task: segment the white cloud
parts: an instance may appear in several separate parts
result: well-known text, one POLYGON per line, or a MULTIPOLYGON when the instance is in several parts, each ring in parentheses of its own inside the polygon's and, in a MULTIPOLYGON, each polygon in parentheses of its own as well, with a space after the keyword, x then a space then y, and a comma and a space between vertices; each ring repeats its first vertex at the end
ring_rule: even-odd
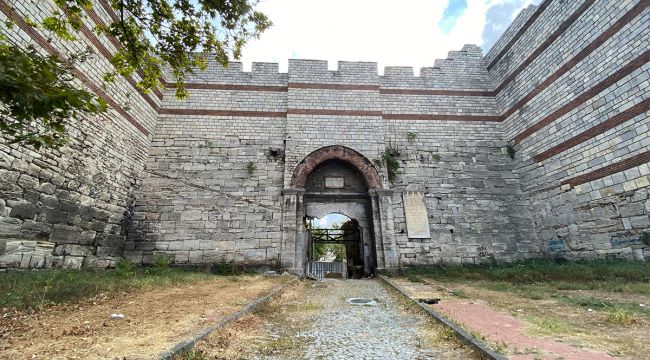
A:
POLYGON ((331 228, 334 224, 341 225, 350 219, 346 216, 341 214, 333 213, 325 216, 319 219, 318 218, 314 220, 314 227, 317 228, 325 228, 323 229, 331 228))
MULTIPOLYGON (((448 51, 459 50, 467 43, 482 45, 488 8, 505 3, 521 5, 532 0, 467 0, 467 8, 457 21, 455 27, 443 35, 438 26, 448 1, 438 0, 414 0, 401 2, 378 0, 263 0, 258 7, 274 22, 274 26, 262 35, 260 39, 251 41, 244 50, 242 61, 245 69, 249 71, 252 61, 279 62, 281 71, 287 71, 287 59, 295 58, 328 60, 330 69, 336 69, 338 60, 378 62, 379 71, 383 74, 383 67, 391 65, 414 66, 416 75, 421 67, 432 66, 436 58, 446 58, 448 51)), ((504 22, 509 23, 512 18, 505 18, 504 22)), ((501 19, 491 19, 492 23, 501 19)))

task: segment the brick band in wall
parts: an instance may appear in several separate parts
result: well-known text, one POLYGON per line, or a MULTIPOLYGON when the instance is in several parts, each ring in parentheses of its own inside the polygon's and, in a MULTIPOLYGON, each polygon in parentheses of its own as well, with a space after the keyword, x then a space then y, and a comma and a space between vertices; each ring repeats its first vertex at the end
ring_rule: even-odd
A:
POLYGON ((443 96, 469 96, 488 97, 492 97, 496 94, 492 91, 464 90, 433 89, 414 89, 380 88, 380 94, 387 94, 410 95, 420 95, 443 96))
MULTIPOLYGON (((375 85, 328 84, 316 83, 307 84, 301 83, 290 83, 287 87, 283 86, 251 85, 246 85, 215 83, 185 83, 187 89, 231 90, 252 91, 286 92, 290 89, 315 89, 338 90, 352 90, 375 91, 379 90, 380 94, 419 95, 444 96, 461 96, 484 97, 492 97, 496 94, 492 91, 468 90, 436 89, 407 89, 381 88, 375 85)), ((166 88, 174 88, 175 84, 165 81, 163 83, 166 88)))
POLYGON ((648 50, 615 72, 587 91, 580 95, 531 126, 526 129, 514 137, 514 142, 519 143, 536 132, 568 113, 595 96, 641 67, 650 61, 650 50, 648 50))
POLYGON ((205 109, 160 109, 159 114, 174 115, 192 115, 213 116, 236 117, 270 117, 277 118, 286 117, 287 113, 285 112, 274 112, 252 111, 221 110, 205 109))
MULTIPOLYGON (((2 12, 23 31, 29 35, 31 39, 51 55, 56 56, 61 59, 65 59, 65 56, 52 45, 31 26, 26 23, 25 20, 4 2, 0 2, 0 11, 2 12)), ((114 100, 110 97, 81 71, 76 68, 72 68, 71 71, 78 80, 80 81, 94 93, 105 100, 108 104, 143 134, 146 136, 150 133, 114 100)))
POLYGON ((503 81, 495 90, 498 93, 508 85, 538 57, 562 35, 585 11, 593 4, 595 0, 587 0, 568 18, 536 49, 509 75, 503 81))
POLYGON ((299 89, 320 89, 343 90, 362 90, 375 91, 379 90, 379 85, 350 84, 336 84, 314 83, 289 83, 288 86, 291 90, 292 88, 299 89))
POLYGON ((631 157, 590 172, 562 182, 563 185, 568 184, 572 186, 576 186, 611 175, 636 167, 650 162, 650 150, 631 157))
POLYGON ((541 4, 540 4, 536 10, 526 22, 520 29, 502 49, 494 59, 487 67, 488 71, 492 69, 510 49, 529 28, 545 10, 551 2, 553 0, 546 0, 541 4))
POLYGON ((560 153, 607 131, 633 118, 650 110, 650 99, 646 99, 640 103, 622 112, 568 140, 561 143, 533 157, 534 162, 540 162, 560 153))
POLYGON ((500 117, 494 116, 468 115, 423 114, 384 114, 380 111, 339 110, 323 109, 289 109, 285 112, 245 111, 241 111, 210 109, 171 109, 160 109, 159 114, 177 115, 216 116, 245 117, 285 117, 289 114, 294 115, 337 116, 366 116, 381 117, 385 120, 445 120, 447 121, 498 122, 500 117))
POLYGON ((502 115, 503 121, 520 109, 531 100, 584 59, 620 30, 642 12, 646 8, 650 5, 650 0, 642 0, 627 12, 609 28, 563 65, 554 73, 537 86, 529 93, 517 102, 508 110, 502 115))
POLYGON ((286 114, 299 115, 311 115, 334 116, 382 116, 382 111, 374 111, 352 110, 341 110, 319 109, 288 109, 286 114))
POLYGON ((501 121, 499 116, 477 115, 457 115, 435 114, 383 114, 383 120, 430 120, 435 121, 439 120, 460 121, 474 121, 495 122, 499 122, 501 121))
MULTIPOLYGON (((110 62, 113 56, 110 52, 92 32, 82 21, 79 30, 93 45, 106 60, 110 62)), ((127 82, 131 85, 134 90, 139 93, 144 100, 156 111, 158 111, 158 105, 154 101, 149 95, 144 93, 137 85, 135 79, 131 76, 123 76, 127 82)))
MULTIPOLYGON (((90 8, 85 9, 87 14, 93 21, 97 25, 107 26, 105 22, 102 19, 97 13, 93 7, 88 7, 90 8)), ((105 36, 113 45, 117 49, 122 49, 123 46, 114 36, 106 34, 105 36)), ((154 89, 153 92, 158 98, 160 101, 163 96, 162 92, 158 89, 154 89)), ((139 70, 137 72, 140 77, 144 79, 144 74, 139 70)), ((105 0, 100 0, 99 3, 105 3, 105 0)))
MULTIPOLYGON (((291 83, 287 86, 249 85, 228 84, 218 83, 191 83, 184 83, 187 89, 229 90, 251 91, 286 92, 290 89, 316 89, 339 90, 354 90, 375 91, 379 90, 380 94, 419 95, 444 96, 462 96, 485 97, 492 97, 496 94, 492 91, 466 90, 438 89, 427 89, 381 88, 376 85, 352 85, 348 84, 296 83, 291 83)), ((172 83, 163 81, 164 87, 170 89, 176 86, 172 83)))
MULTIPOLYGON (((195 89, 218 90, 224 90, 247 91, 277 92, 287 92, 288 88, 284 86, 249 85, 227 84, 205 83, 184 83, 186 89, 195 89)), ((175 83, 163 82, 164 86, 170 89, 175 88, 175 83)))

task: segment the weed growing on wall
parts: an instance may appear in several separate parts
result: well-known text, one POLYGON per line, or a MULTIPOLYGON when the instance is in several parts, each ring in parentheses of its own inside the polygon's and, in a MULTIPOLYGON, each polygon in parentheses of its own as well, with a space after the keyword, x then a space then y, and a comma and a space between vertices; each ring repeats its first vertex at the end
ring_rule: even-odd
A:
POLYGON ((506 149, 507 153, 512 160, 514 160, 516 154, 516 150, 513 145, 508 144, 506 147, 506 149))
POLYGON ((257 168, 255 163, 253 161, 249 161, 247 165, 247 171, 249 176, 252 176, 254 172, 257 168))
POLYGON ((396 149, 388 148, 377 158, 373 161, 376 166, 381 167, 384 163, 386 166, 388 176, 388 180, 393 183, 397 176, 400 165, 400 163, 397 159, 399 153, 396 149))
POLYGON ((417 137, 417 133, 415 132, 408 132, 406 133, 407 139, 411 142, 413 142, 417 137))

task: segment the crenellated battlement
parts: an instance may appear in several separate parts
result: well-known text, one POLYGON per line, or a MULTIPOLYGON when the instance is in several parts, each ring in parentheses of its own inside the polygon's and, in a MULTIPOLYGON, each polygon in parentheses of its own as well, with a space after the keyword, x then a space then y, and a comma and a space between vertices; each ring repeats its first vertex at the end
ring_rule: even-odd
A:
POLYGON ((328 62, 324 60, 290 59, 288 68, 289 78, 289 82, 294 83, 357 84, 377 84, 379 79, 377 64, 376 62, 339 61, 337 70, 328 70, 328 62))
POLYGON ((207 68, 203 71, 198 71, 194 74, 187 77, 187 83, 213 83, 224 84, 247 85, 263 85, 282 86, 287 84, 287 74, 279 72, 279 63, 257 62, 252 63, 251 71, 244 71, 243 66, 241 62, 230 62, 228 67, 224 67, 214 60, 208 60, 207 68))
POLYGON ((481 48, 475 45, 468 44, 458 51, 450 51, 446 59, 435 59, 433 67, 425 67, 421 68, 418 75, 415 75, 414 69, 410 67, 391 66, 385 67, 384 74, 381 78, 381 83, 382 87, 400 88, 435 88, 456 89, 491 90, 486 67, 483 58, 481 48))
POLYGON ((447 58, 434 60, 434 66, 421 68, 416 75, 412 67, 404 66, 388 66, 384 68, 384 75, 379 75, 377 62, 347 61, 338 61, 336 70, 329 70, 328 61, 311 59, 288 59, 288 73, 279 73, 279 65, 275 63, 253 62, 251 72, 244 71, 241 62, 232 62, 226 69, 215 61, 209 61, 206 70, 188 77, 188 83, 208 83, 250 85, 266 85, 285 86, 289 83, 355 84, 356 85, 384 85, 390 87, 407 88, 411 87, 420 88, 443 88, 488 90, 487 73, 480 46, 467 44, 460 50, 449 52, 447 58))

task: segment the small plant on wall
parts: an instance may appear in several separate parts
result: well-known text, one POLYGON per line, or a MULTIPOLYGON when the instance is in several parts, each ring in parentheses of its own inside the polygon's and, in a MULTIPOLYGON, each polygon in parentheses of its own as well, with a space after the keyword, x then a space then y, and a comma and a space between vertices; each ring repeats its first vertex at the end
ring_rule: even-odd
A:
POLYGON ((643 232, 640 237, 641 242, 646 245, 650 245, 650 232, 643 232))
POLYGON ((406 136, 408 140, 408 141, 413 142, 417 137, 417 133, 415 132, 408 132, 407 131, 406 136))
POLYGON ((377 166, 381 167, 382 163, 386 164, 388 179, 392 184, 397 176, 400 165, 399 160, 396 160, 400 153, 395 149, 389 148, 379 155, 381 156, 373 161, 377 166))
POLYGON ((507 153, 512 160, 514 160, 516 154, 516 150, 513 145, 509 144, 506 147, 506 149, 507 153))
POLYGON ((247 165, 247 171, 249 176, 252 176, 256 169, 256 165, 253 161, 249 161, 247 165))

